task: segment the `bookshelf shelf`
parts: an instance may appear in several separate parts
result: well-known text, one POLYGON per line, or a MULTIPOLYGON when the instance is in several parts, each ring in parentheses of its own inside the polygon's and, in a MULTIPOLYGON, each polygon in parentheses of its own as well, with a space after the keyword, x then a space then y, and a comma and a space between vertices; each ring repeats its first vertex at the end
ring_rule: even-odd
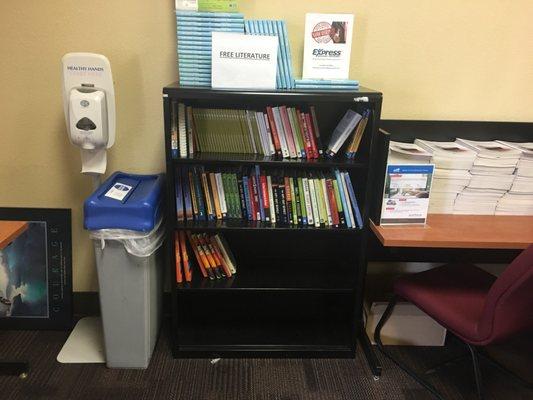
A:
MULTIPOLYGON (((176 231, 219 233, 224 236, 236 258, 237 273, 233 278, 210 281, 202 278, 199 271, 194 269, 192 283, 172 284, 172 350, 175 357, 355 357, 356 339, 363 329, 362 317, 363 283, 365 274, 369 208, 376 181, 374 176, 382 100, 381 93, 362 87, 358 91, 282 90, 271 91, 249 90, 220 90, 179 86, 175 83, 163 88, 167 185, 166 224, 167 243, 173 243, 176 231), (348 171, 364 222, 362 229, 299 226, 261 223, 238 220, 180 222, 176 220, 175 178, 180 169, 193 165, 202 166, 211 171, 258 165, 274 172, 278 169, 328 173, 333 167, 348 171), (369 109, 371 113, 355 159, 346 159, 341 152, 333 159, 324 158, 315 160, 283 159, 248 154, 196 153, 193 157, 173 159, 171 149, 171 105, 176 102, 201 108, 264 110, 268 106, 284 105, 304 109, 314 108, 323 144, 327 144, 335 127, 349 108, 361 113, 369 109)), ((176 283, 174 247, 170 244, 167 248, 166 261, 176 283)))
POLYGON ((363 159, 355 159, 351 160, 340 158, 329 159, 323 158, 311 160, 293 159, 285 159, 248 154, 214 153, 198 153, 191 157, 173 159, 174 165, 191 165, 195 164, 225 166, 258 165, 266 167, 299 168, 318 168, 327 169, 331 168, 354 169, 366 169, 368 166, 368 161, 363 159))
POLYGON ((326 261, 310 261, 275 259, 265 259, 252 262, 240 262, 237 274, 228 279, 209 280, 203 278, 198 272, 194 276, 192 282, 176 284, 178 291, 193 292, 246 290, 255 291, 309 291, 339 293, 351 293, 354 289, 354 277, 348 265, 336 264, 326 261), (331 269, 335 269, 335 273, 331 274, 331 269))
POLYGON ((330 233, 334 232, 336 233, 356 235, 361 232, 361 229, 351 228, 319 227, 303 226, 299 226, 284 224, 273 224, 261 222, 234 220, 223 220, 221 221, 212 221, 176 222, 175 228, 181 230, 187 230, 193 232, 212 232, 235 231, 251 232, 256 231, 289 232, 299 232, 330 233))

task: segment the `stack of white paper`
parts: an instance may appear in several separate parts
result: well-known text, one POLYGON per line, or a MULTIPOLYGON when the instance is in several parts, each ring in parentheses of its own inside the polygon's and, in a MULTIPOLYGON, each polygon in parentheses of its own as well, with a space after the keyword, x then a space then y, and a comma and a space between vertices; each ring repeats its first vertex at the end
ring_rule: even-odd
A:
POLYGON ((533 178, 533 142, 528 143, 506 142, 502 141, 498 141, 498 142, 515 149, 521 152, 520 158, 517 165, 516 176, 529 177, 533 178))
POLYGON ((411 143, 404 143, 400 142, 390 141, 389 146, 388 163, 389 165, 400 164, 404 165, 415 164, 430 164, 430 162, 432 155, 418 145, 411 143))
POLYGON ((475 189, 466 187, 461 193, 459 193, 455 201, 453 212, 455 214, 466 214, 489 215, 494 215, 498 202, 506 192, 504 190, 484 189, 475 189))
POLYGON ((468 171, 472 166, 477 154, 476 152, 455 142, 438 142, 416 139, 415 143, 432 154, 431 163, 435 164, 435 170, 433 178, 429 207, 429 213, 453 213, 453 210, 456 197, 470 183, 471 175, 468 171))
POLYGON ((487 214, 494 215, 499 199, 512 187, 515 177, 514 173, 519 159, 521 155, 521 151, 498 141, 476 141, 461 139, 457 139, 456 142, 466 147, 471 149, 476 153, 476 157, 470 170, 472 176, 470 181, 466 188, 459 194, 454 207, 454 213, 467 214, 487 214))
POLYGON ((477 155, 474 161, 473 166, 469 171, 473 174, 491 174, 498 175, 513 174, 521 154, 520 150, 513 148, 497 141, 475 141, 457 138, 456 142, 475 151, 477 155))
POLYGON ((477 156, 475 151, 456 142, 440 142, 417 139, 413 142, 432 154, 431 162, 434 164, 436 169, 470 170, 477 156))
POLYGON ((507 142, 499 141, 503 144, 520 151, 521 153, 515 174, 516 176, 509 190, 499 201, 495 213, 497 215, 533 215, 533 143, 523 143, 507 142))

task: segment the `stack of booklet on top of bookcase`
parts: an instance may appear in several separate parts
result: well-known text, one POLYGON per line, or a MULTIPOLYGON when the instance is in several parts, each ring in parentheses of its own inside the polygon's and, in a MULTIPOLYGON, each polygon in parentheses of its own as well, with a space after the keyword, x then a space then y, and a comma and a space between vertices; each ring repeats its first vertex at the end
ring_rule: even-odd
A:
POLYGON ((476 153, 472 150, 455 142, 438 142, 419 139, 415 139, 415 143, 425 150, 432 154, 430 162, 435 165, 430 197, 429 208, 429 213, 453 213, 455 201, 457 197, 469 183, 471 178, 470 170, 476 157, 476 153))
POLYGON ((292 60, 287 28, 285 20, 244 20, 246 35, 259 35, 278 36, 278 44, 276 80, 276 87, 279 89, 290 89, 294 88, 294 79, 292 67, 292 60))
POLYGON ((211 87, 212 32, 229 32, 244 33, 244 18, 242 14, 238 13, 203 12, 187 11, 182 11, 176 10, 177 32, 177 43, 179 78, 180 85, 191 86, 202 86, 211 87))
POLYGON ((495 215, 533 215, 533 143, 519 143, 498 141, 502 144, 521 151, 521 154, 517 166, 513 183, 508 193, 504 194, 497 204, 495 215))
POLYGON ((498 203, 505 193, 511 189, 515 177, 514 173, 519 159, 521 155, 521 151, 496 141, 475 141, 457 138, 456 142, 471 149, 477 154, 470 172, 472 177, 468 185, 457 197, 454 207, 454 213, 459 214, 494 214, 498 203))

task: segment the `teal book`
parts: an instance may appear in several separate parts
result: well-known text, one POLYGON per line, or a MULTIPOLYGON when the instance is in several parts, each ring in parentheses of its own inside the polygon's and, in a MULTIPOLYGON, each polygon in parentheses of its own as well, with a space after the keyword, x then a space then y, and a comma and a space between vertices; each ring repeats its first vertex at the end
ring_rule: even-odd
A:
POLYGON ((327 80, 319 79, 298 79, 294 82, 297 84, 304 85, 308 84, 311 85, 351 85, 355 86, 359 85, 359 81, 355 80, 345 79, 327 80))
POLYGON ((286 23, 285 21, 282 21, 282 27, 284 38, 286 53, 287 60, 289 72, 289 78, 290 80, 289 84, 289 88, 294 88, 294 76, 292 68, 292 57, 290 49, 290 45, 286 23))
POLYGON ((210 12, 187 11, 176 10, 176 16, 188 16, 200 18, 228 18, 243 19, 244 17, 243 13, 210 12))
POLYGON ((277 62, 278 68, 280 71, 280 80, 281 86, 280 88, 284 89, 287 87, 285 77, 285 71, 282 58, 282 52, 280 48, 281 46, 279 45, 280 41, 280 35, 277 28, 277 23, 276 21, 268 20, 267 22, 270 28, 274 35, 278 37, 278 53, 277 62))

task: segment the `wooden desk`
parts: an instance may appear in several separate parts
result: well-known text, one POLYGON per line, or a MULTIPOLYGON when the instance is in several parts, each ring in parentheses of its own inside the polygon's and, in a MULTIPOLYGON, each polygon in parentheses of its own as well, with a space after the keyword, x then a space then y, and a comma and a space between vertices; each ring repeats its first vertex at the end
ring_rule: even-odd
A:
POLYGON ((504 216, 429 214, 426 226, 377 226, 370 220, 371 228, 381 242, 383 246, 390 247, 460 248, 481 249, 524 249, 533 243, 533 216, 504 216))
POLYGON ((0 221, 0 251, 8 245, 25 231, 28 227, 27 222, 21 221, 0 221))

